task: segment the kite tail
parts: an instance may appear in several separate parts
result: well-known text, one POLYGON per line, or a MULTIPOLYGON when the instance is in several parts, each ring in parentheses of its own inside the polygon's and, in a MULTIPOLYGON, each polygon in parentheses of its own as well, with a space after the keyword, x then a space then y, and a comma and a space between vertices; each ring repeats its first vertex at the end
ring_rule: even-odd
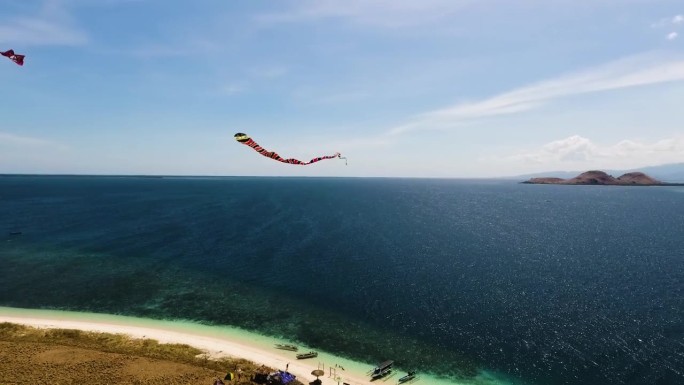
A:
POLYGON ((338 152, 333 155, 319 157, 311 159, 309 162, 303 163, 305 165, 311 164, 322 160, 329 159, 340 158, 340 153, 338 152))

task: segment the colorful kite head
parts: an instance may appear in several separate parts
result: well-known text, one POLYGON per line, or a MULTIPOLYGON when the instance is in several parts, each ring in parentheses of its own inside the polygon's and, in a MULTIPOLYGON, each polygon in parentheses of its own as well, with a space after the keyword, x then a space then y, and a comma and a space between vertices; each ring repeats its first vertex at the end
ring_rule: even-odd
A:
POLYGON ((284 159, 274 152, 271 152, 266 150, 260 146, 252 139, 246 134, 241 133, 237 133, 233 136, 237 141, 250 147, 262 155, 275 160, 285 163, 289 164, 304 165, 308 165, 320 161, 320 160, 337 158, 341 159, 345 159, 345 165, 346 163, 346 158, 341 157, 341 153, 337 152, 333 155, 324 156, 315 158, 307 162, 303 162, 294 158, 284 159))
POLYGON ((4 52, 0 52, 1 55, 7 57, 18 65, 23 66, 24 62, 25 55, 23 55, 15 54, 13 50, 11 49, 9 50, 4 52))

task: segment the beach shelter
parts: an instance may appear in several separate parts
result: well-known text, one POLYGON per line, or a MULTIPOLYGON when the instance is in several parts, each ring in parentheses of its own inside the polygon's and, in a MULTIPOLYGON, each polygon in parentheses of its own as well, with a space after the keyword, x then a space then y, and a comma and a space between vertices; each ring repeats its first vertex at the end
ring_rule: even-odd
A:
POLYGON ((234 379, 235 378, 235 374, 231 372, 228 372, 224 378, 224 380, 226 380, 230 381, 234 379))
POLYGON ((288 372, 284 371, 279 371, 279 375, 281 384, 287 384, 293 381, 296 377, 296 376, 288 372))

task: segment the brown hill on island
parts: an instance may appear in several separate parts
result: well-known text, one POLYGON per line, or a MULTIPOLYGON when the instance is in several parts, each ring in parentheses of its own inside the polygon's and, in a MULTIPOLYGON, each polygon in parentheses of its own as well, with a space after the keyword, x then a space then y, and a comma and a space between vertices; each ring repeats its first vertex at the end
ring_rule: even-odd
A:
POLYGON ((664 183, 649 176, 641 172, 630 172, 616 178, 602 171, 592 170, 583 173, 573 178, 567 179, 549 177, 533 178, 521 183, 534 184, 552 184, 575 185, 633 185, 644 186, 667 185, 673 184, 664 183))

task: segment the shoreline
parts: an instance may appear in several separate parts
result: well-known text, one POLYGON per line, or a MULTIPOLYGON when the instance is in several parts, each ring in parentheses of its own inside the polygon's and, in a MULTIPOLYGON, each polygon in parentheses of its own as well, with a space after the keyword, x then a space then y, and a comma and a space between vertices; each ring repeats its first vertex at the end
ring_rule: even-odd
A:
MULTIPOLYGON (((162 343, 174 343, 190 345, 204 351, 208 358, 234 357, 241 358, 279 370, 283 370, 287 367, 289 372, 295 375, 300 382, 307 384, 317 378, 310 373, 314 370, 322 368, 326 374, 319 377, 323 385, 338 385, 344 382, 353 385, 396 384, 398 379, 404 375, 403 371, 397 370, 393 376, 372 382, 366 373, 374 368, 375 364, 357 362, 298 344, 300 352, 315 350, 319 353, 318 358, 299 360, 295 357, 296 352, 276 349, 273 344, 294 342, 265 336, 231 327, 208 326, 192 322, 156 320, 124 316, 55 310, 28 309, 5 307, 0 307, 0 321, 40 328, 61 329, 73 329, 114 334, 123 334, 136 339, 152 339, 162 343)), ((466 384, 471 382, 457 382, 420 373, 420 379, 413 383, 438 385, 455 384, 466 384)), ((487 383, 496 384, 501 382, 484 372, 481 378, 473 380, 473 383, 487 383)))

